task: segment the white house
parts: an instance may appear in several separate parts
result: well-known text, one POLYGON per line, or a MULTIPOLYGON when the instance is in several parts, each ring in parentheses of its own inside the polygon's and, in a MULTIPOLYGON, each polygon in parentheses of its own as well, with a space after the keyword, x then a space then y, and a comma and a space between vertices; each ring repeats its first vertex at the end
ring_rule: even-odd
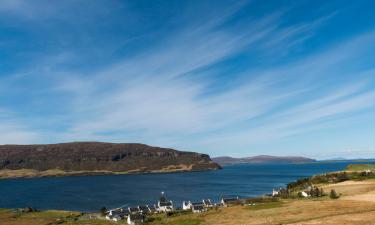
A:
POLYGON ((157 211, 162 212, 169 212, 173 211, 173 203, 172 201, 168 201, 166 197, 165 196, 164 191, 163 193, 162 191, 161 196, 158 202, 157 207, 157 211))
POLYGON ((272 193, 272 197, 278 196, 279 195, 279 191, 278 191, 274 189, 273 189, 272 193))
POLYGON ((110 210, 108 214, 107 213, 106 218, 107 220, 118 221, 122 220, 124 218, 124 214, 119 210, 110 210))
POLYGON ((222 198, 221 200, 221 204, 225 207, 227 207, 231 204, 237 204, 239 202, 239 198, 238 196, 235 198, 222 198))
POLYGON ((211 201, 210 199, 204 199, 202 200, 204 207, 209 207, 207 208, 212 207, 214 206, 211 201))
POLYGON ((143 223, 145 218, 144 215, 140 214, 130 214, 129 216, 128 214, 127 222, 129 225, 133 225, 143 223))
POLYGON ((145 205, 141 206, 138 206, 138 208, 140 212, 140 213, 145 214, 147 214, 151 212, 150 207, 149 209, 148 205, 144 206, 145 205))
POLYGON ((158 211, 161 212, 169 212, 173 211, 173 202, 171 201, 158 201, 157 208, 158 211))
POLYGON ((150 213, 154 213, 157 212, 156 206, 154 205, 150 205, 152 206, 148 206, 150 213))
POLYGON ((200 213, 206 211, 206 207, 205 209, 203 203, 199 202, 197 203, 191 203, 191 209, 193 213, 200 213))
POLYGON ((191 202, 189 201, 183 201, 182 205, 182 209, 185 210, 191 210, 191 202))
POLYGON ((138 208, 140 207, 129 207, 128 209, 130 214, 134 214, 141 213, 140 209, 138 208))

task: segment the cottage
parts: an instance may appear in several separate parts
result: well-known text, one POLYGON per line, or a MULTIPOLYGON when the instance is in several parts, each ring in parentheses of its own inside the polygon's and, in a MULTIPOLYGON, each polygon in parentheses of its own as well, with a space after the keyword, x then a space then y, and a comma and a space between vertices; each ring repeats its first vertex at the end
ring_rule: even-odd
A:
POLYGON ((129 208, 126 208, 124 207, 119 210, 123 213, 123 214, 127 216, 128 215, 130 214, 129 208))
POLYGON ((128 209, 130 214, 137 214, 141 213, 140 209, 137 207, 129 207, 128 209))
POLYGON ((129 216, 128 214, 127 223, 130 225, 140 224, 144 222, 145 218, 145 216, 141 214, 130 214, 129 216))
POLYGON ((148 206, 147 205, 145 206, 138 206, 139 211, 143 214, 147 214, 150 213, 150 210, 148 206))
POLYGON ((115 221, 119 221, 123 219, 124 219, 125 215, 119 210, 110 210, 108 214, 106 215, 106 219, 109 220, 115 221))
POLYGON ((124 218, 118 215, 116 215, 112 217, 112 220, 117 222, 123 219, 124 218))
POLYGON ((193 213, 200 213, 206 211, 206 209, 204 207, 203 203, 199 202, 195 203, 191 203, 191 209, 193 213))
POLYGON ((152 206, 148 206, 150 213, 154 213, 158 210, 156 210, 156 206, 154 205, 152 206))
POLYGON ((221 199, 221 203, 224 207, 228 207, 230 205, 234 204, 238 204, 239 202, 239 197, 235 198, 223 198, 221 199))
POLYGON ((168 201, 164 194, 164 191, 163 193, 162 191, 161 196, 158 202, 157 206, 157 210, 160 212, 169 212, 173 211, 173 203, 172 201, 168 201))
POLYGON ((204 205, 200 205, 194 206, 193 204, 192 208, 192 212, 195 213, 200 213, 206 211, 206 209, 202 206, 204 205))
POLYGON ((273 189, 272 193, 272 197, 275 197, 279 195, 279 191, 278 191, 274 189, 273 189))
POLYGON ((164 202, 158 201, 157 210, 160 212, 169 212, 173 211, 173 205, 172 201, 168 201, 164 202))
POLYGON ((183 201, 182 205, 182 209, 185 210, 191 210, 191 202, 189 201, 183 201))
POLYGON ((214 206, 211 201, 210 199, 203 199, 203 202, 202 200, 204 207, 210 208, 208 207, 213 207, 214 206))

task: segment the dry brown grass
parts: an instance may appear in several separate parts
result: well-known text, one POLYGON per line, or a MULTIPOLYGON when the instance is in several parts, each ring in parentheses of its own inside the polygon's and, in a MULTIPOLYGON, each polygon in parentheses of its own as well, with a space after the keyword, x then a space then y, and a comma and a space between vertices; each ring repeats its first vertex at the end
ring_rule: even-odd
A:
MULTIPOLYGON (((260 210, 255 211, 249 210, 247 206, 240 206, 223 209, 221 212, 214 215, 208 215, 204 217, 205 221, 201 224, 210 225, 218 224, 219 225, 239 224, 243 225, 278 224, 309 224, 309 221, 325 221, 326 218, 330 218, 334 216, 339 216, 336 218, 341 218, 341 215, 345 215, 354 213, 360 215, 363 213, 371 213, 375 214, 375 203, 356 201, 332 200, 313 201, 311 200, 295 200, 284 203, 283 207, 260 210)), ((343 224, 341 223, 331 223, 334 224, 343 224)))

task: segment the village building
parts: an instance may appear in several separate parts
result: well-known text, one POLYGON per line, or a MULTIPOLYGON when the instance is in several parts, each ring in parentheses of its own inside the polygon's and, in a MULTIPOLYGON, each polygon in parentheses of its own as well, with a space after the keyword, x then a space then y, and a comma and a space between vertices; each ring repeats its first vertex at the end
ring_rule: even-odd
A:
POLYGON ((144 222, 145 218, 145 216, 141 214, 132 214, 128 215, 127 219, 127 223, 130 225, 140 224, 144 222))
POLYGON ((169 212, 173 211, 173 205, 172 201, 168 201, 164 202, 158 201, 157 210, 160 212, 169 212))
POLYGON ((224 207, 228 207, 229 205, 238 204, 239 202, 239 197, 235 198, 223 198, 221 199, 221 203, 224 207))
POLYGON ((157 204, 157 211, 162 212, 169 212, 173 211, 173 203, 172 201, 168 201, 166 197, 165 196, 164 191, 163 193, 162 191, 161 196, 157 204))
POLYGON ((156 210, 156 206, 154 205, 150 206, 148 206, 150 213, 154 213, 158 210, 156 210))
POLYGON ((191 210, 191 202, 189 201, 183 201, 182 205, 182 209, 185 210, 191 210))
POLYGON ((106 215, 106 219, 109 220, 115 221, 119 221, 123 219, 124 219, 125 216, 124 213, 123 213, 119 210, 110 210, 108 214, 106 215))
POLYGON ((124 207, 119 210, 123 213, 123 214, 127 216, 128 215, 130 214, 129 208, 126 208, 124 207))
POLYGON ((145 214, 151 213, 150 212, 150 210, 148 206, 146 205, 142 205, 144 206, 138 206, 138 210, 139 208, 140 213, 145 214))
POLYGON ((130 214, 136 214, 141 213, 140 209, 137 207, 129 207, 128 209, 130 214))
POLYGON ((204 204, 200 202, 196 202, 198 203, 191 203, 191 209, 193 213, 200 213, 206 211, 206 208, 204 208, 204 204))
POLYGON ((208 207, 213 207, 214 206, 211 201, 210 199, 203 199, 203 202, 202 200, 204 207, 210 208, 208 207))

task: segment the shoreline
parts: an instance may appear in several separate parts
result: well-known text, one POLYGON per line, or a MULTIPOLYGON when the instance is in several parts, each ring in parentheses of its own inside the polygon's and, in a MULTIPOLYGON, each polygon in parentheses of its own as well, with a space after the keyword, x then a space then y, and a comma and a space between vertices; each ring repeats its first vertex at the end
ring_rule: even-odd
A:
POLYGON ((154 174, 164 174, 183 173, 196 172, 215 171, 223 168, 208 168, 206 169, 168 169, 144 171, 140 170, 135 170, 120 172, 103 170, 91 171, 66 171, 54 169, 53 170, 39 171, 31 169, 5 170, 0 170, 0 180, 15 179, 36 179, 40 178, 61 177, 70 177, 93 176, 97 176, 120 175, 131 175, 154 174))
MULTIPOLYGON (((371 174, 364 177, 350 176, 355 172, 349 172, 349 179, 344 181, 336 179, 333 183, 328 181, 314 183, 316 177, 331 177, 333 173, 316 174, 309 177, 295 180, 292 184, 299 184, 292 188, 293 193, 286 196, 281 195, 274 197, 264 195, 252 198, 241 198, 235 203, 227 206, 217 205, 213 208, 209 208, 205 211, 197 213, 180 209, 175 210, 170 215, 167 213, 147 214, 145 224, 156 225, 194 224, 199 225, 208 225, 219 224, 224 225, 247 224, 294 224, 332 224, 336 225, 341 224, 342 220, 349 221, 347 224, 367 224, 374 219, 375 211, 375 169, 371 174), (296 193, 306 190, 305 184, 308 184, 324 189, 325 194, 320 196, 301 197, 296 193), (335 189, 340 196, 336 199, 332 199, 329 194, 331 189, 335 189), (356 218, 356 223, 350 222, 353 217, 356 218), (327 219, 333 222, 327 223, 327 219), (305 183, 298 183, 301 181, 305 181, 305 183), (250 216, 253 220, 249 221, 250 216), (344 216, 348 214, 352 216, 344 216)), ((126 223, 126 217, 124 222, 111 221, 105 218, 105 214, 101 214, 99 211, 88 212, 60 210, 34 210, 30 208, 23 209, 0 209, 0 221, 4 221, 4 225, 8 225, 6 220, 14 220, 8 224, 33 224, 37 225, 67 223, 74 225, 83 224, 96 224, 100 225, 121 224, 126 223), (42 223, 32 222, 35 221, 45 221, 42 223)), ((340 178, 340 175, 349 171, 345 170, 336 172, 335 176, 340 178)), ((366 171, 356 171, 358 176, 366 171)))

